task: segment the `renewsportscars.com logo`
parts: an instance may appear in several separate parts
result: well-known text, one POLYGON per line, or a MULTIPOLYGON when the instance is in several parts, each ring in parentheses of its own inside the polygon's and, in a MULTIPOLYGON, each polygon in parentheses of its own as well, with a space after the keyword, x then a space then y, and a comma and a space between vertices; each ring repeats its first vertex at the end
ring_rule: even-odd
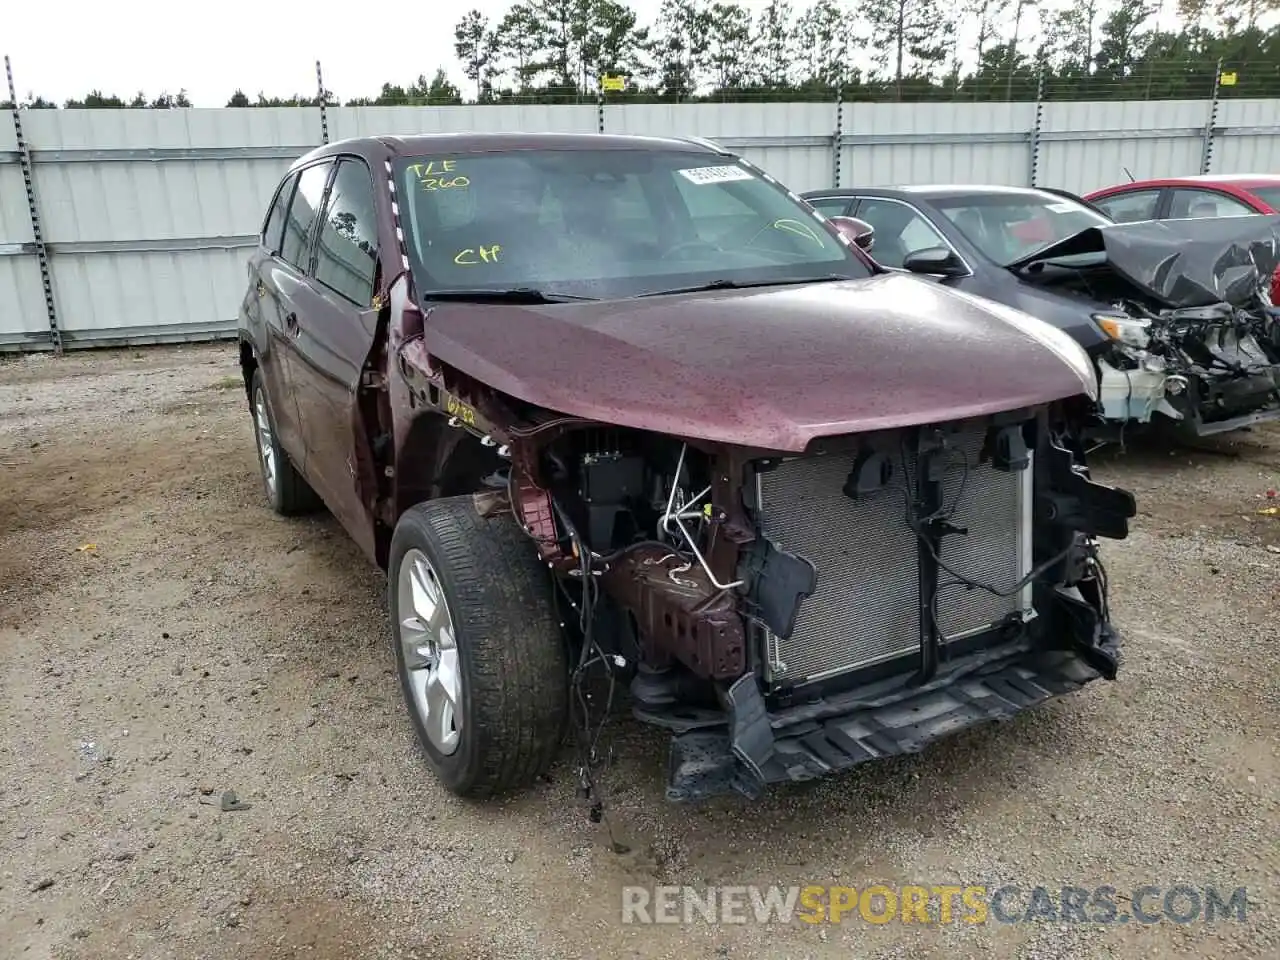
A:
POLYGON ((797 921, 811 924, 856 922, 927 925, 1046 922, 1100 924, 1245 921, 1249 902, 1244 886, 1226 892, 1216 887, 1179 884, 1167 887, 1143 885, 1122 892, 1111 886, 1030 887, 973 885, 837 886, 716 886, 697 888, 690 886, 624 887, 622 891, 622 922, 652 924, 735 923, 787 924, 797 921))

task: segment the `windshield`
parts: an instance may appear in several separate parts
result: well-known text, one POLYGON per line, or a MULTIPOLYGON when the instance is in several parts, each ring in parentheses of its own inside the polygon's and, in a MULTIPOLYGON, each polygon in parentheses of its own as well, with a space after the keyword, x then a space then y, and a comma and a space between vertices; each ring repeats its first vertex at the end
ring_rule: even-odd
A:
POLYGON ((984 254, 997 263, 1006 265, 1090 227, 1111 224, 1108 218, 1077 202, 1059 196, 1024 193, 1010 193, 945 197, 931 201, 955 227, 984 254))
POLYGON ((565 296, 617 298, 717 283, 721 285, 865 277, 871 272, 813 211, 741 164, 715 155, 674 151, 577 149, 431 155, 401 160, 395 171, 401 223, 419 291, 529 288, 565 296))

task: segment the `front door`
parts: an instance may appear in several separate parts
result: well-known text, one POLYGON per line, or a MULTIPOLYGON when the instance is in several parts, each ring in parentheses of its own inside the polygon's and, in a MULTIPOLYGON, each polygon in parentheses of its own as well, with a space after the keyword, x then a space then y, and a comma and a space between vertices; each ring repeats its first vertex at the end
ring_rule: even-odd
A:
POLYGON ((367 549, 372 551, 370 514, 357 482, 356 443, 364 441, 357 401, 361 372, 376 335, 377 312, 372 306, 378 248, 377 224, 371 173, 362 160, 345 156, 339 160, 317 227, 309 277, 295 293, 297 317, 291 362, 308 453, 309 479, 346 528, 367 549))

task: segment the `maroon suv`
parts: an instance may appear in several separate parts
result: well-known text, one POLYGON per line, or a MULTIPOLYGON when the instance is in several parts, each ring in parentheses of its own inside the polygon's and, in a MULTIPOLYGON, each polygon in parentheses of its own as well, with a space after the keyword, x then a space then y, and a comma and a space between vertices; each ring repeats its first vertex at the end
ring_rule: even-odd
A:
POLYGON ((681 800, 826 775, 1028 707, 1116 672, 1118 649, 1096 537, 1126 537, 1133 497, 1090 480, 1078 437, 1097 394, 1090 359, 1064 333, 1012 309, 876 266, 855 246, 855 224, 827 220, 759 169, 706 141, 610 136, 472 134, 350 140, 316 149, 294 163, 270 203, 240 316, 240 352, 268 498, 284 514, 326 505, 373 561, 386 570, 397 665, 411 719, 431 767, 453 792, 483 797, 528 783, 551 766, 568 732, 577 735, 573 774, 590 790, 599 729, 620 683, 637 718, 671 731, 668 797, 681 800))

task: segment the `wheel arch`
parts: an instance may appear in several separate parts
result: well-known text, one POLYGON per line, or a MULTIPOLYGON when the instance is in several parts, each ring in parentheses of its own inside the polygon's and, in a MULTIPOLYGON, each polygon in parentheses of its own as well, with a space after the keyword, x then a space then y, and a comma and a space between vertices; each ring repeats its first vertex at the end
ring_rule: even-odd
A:
POLYGON ((252 384, 255 371, 259 368, 258 352, 251 339, 242 333, 238 340, 238 360, 242 375, 244 385, 246 400, 251 403, 252 384))
POLYGON ((425 412, 413 418, 397 453, 395 497, 395 520, 414 505, 425 501, 471 493, 481 489, 484 478, 507 464, 492 447, 487 447, 467 431, 449 427, 446 417, 432 412, 425 412))

